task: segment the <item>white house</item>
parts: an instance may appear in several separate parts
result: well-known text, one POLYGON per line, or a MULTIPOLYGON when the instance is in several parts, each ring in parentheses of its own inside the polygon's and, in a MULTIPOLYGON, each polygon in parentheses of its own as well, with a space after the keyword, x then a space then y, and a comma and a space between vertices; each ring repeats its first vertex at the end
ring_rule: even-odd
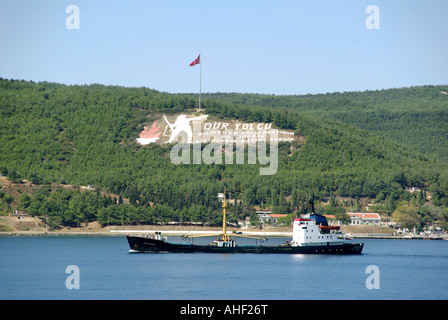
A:
POLYGON ((271 211, 256 211, 256 213, 258 217, 260 223, 267 223, 275 226, 277 223, 278 218, 285 217, 288 215, 286 214, 272 214, 271 211))
POLYGON ((349 216, 351 220, 351 225, 381 225, 381 219, 378 213, 347 213, 349 216))

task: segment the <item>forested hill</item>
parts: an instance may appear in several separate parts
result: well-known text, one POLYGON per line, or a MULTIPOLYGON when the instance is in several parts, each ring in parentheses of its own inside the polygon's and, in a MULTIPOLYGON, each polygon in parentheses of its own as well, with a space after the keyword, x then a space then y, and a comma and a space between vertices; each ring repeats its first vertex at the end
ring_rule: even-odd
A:
MULTIPOLYGON (((195 221, 218 223, 220 216, 216 196, 226 184, 231 191, 230 197, 242 200, 242 204, 230 212, 234 219, 243 218, 252 212, 254 204, 286 213, 300 209, 309 195, 313 193, 318 197, 338 196, 355 198, 366 197, 389 200, 389 204, 402 198, 404 187, 418 186, 431 191, 433 203, 448 206, 448 172, 446 162, 432 155, 428 156, 389 138, 347 123, 342 114, 350 118, 350 94, 294 97, 275 97, 268 103, 269 96, 241 95, 214 95, 204 99, 205 113, 223 119, 237 119, 247 122, 267 122, 281 128, 293 130, 305 138, 305 144, 283 143, 279 144, 279 168, 275 175, 259 176, 259 165, 210 164, 173 165, 169 156, 172 145, 139 145, 136 140, 145 125, 151 124, 157 115, 193 111, 197 104, 197 97, 159 92, 151 89, 96 85, 72 86, 45 82, 39 83, 0 79, 0 173, 13 181, 30 180, 33 184, 46 186, 51 183, 89 185, 128 198, 131 205, 123 211, 103 201, 92 199, 87 211, 87 200, 81 201, 82 196, 60 191, 50 194, 44 187, 41 193, 16 202, 17 206, 37 215, 46 215, 56 223, 69 224, 96 219, 103 223, 117 223, 126 217, 126 222, 195 221), (309 99, 308 108, 301 106, 309 99), (295 105, 290 101, 303 101, 295 105)), ((446 117, 441 104, 446 96, 428 97, 427 109, 441 111, 440 122, 446 117)), ((356 93, 358 103, 375 100, 375 93, 356 93)), ((418 130, 423 132, 424 122, 432 117, 423 117, 418 130)), ((430 95, 441 89, 429 88, 430 95)), ((387 212, 391 213, 394 207, 388 204, 387 212)), ((369 125, 376 121, 367 116, 369 125)), ((439 127, 446 130, 446 120, 439 127)), ((385 111, 387 104, 383 100, 382 105, 385 111)), ((427 123, 433 127, 437 123, 427 123)), ((402 107, 399 112, 406 113, 402 107)), ((422 91, 427 88, 415 88, 422 91)))
POLYGON ((258 106, 274 108, 280 106, 312 115, 322 116, 340 120, 344 122, 372 132, 378 135, 383 136, 428 155, 434 155, 447 161, 448 157, 448 86, 423 86, 407 88, 357 92, 332 93, 311 95, 290 96, 282 96, 254 94, 220 93, 208 94, 204 96, 218 101, 232 103, 242 106, 258 106))

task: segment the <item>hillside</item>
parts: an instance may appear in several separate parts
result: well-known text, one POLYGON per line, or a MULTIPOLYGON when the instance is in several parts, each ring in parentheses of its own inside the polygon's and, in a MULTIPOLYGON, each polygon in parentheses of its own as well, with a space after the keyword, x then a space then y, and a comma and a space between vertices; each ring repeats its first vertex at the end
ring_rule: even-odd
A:
MULTIPOLYGON (((344 122, 336 116, 320 115, 320 109, 312 111, 282 103, 287 97, 272 98, 271 104, 220 99, 215 97, 204 99, 205 112, 219 120, 236 119, 247 122, 273 123, 277 128, 293 130, 297 137, 303 137, 303 142, 280 142, 279 147, 278 170, 274 175, 260 176, 259 171, 261 164, 214 164, 175 165, 170 160, 171 144, 141 146, 136 140, 143 128, 150 125, 163 114, 170 115, 182 112, 194 115, 197 102, 194 97, 164 93, 145 88, 128 88, 98 85, 82 86, 68 86, 52 83, 38 83, 0 79, 0 173, 17 182, 26 179, 35 185, 48 185, 52 183, 91 186, 129 199, 130 206, 125 208, 109 203, 100 195, 78 191, 45 191, 31 195, 29 202, 14 199, 14 203, 35 215, 47 214, 57 224, 72 225, 97 220, 101 223, 154 223, 166 221, 200 221, 213 225, 220 224, 219 207, 216 197, 226 184, 232 197, 242 201, 232 209, 229 220, 234 221, 250 215, 254 206, 268 207, 278 212, 289 212, 303 209, 308 196, 314 193, 317 198, 340 197, 380 199, 389 215, 399 199, 409 199, 403 188, 415 186, 428 189, 433 196, 431 201, 437 206, 448 206, 448 175, 447 164, 431 153, 429 156, 389 138, 344 122)), ((333 103, 342 114, 341 97, 323 97, 327 106, 333 103)), ((3 191, 2 202, 3 211, 8 205, 3 191)), ((310 96, 302 99, 318 100, 322 97, 310 96)), ((358 93, 360 100, 365 93, 358 93)))
POLYGON ((218 93, 205 96, 216 101, 226 102, 249 107, 254 106, 273 108, 280 106, 312 115, 335 119, 393 140, 401 144, 430 156, 435 156, 446 161, 448 160, 448 86, 427 86, 359 92, 330 93, 324 94, 292 96, 283 96, 252 94, 218 93))

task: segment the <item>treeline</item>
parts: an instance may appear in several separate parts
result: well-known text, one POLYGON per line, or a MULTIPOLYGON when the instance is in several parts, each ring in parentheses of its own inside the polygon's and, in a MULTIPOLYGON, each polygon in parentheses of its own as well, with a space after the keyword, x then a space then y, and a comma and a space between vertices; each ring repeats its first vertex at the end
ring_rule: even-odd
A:
MULTIPOLYGON (((170 161, 170 145, 157 145, 141 146, 135 141, 144 126, 163 114, 189 111, 197 105, 195 96, 166 94, 145 88, 128 88, 98 85, 82 86, 68 86, 51 83, 37 83, 0 79, 0 173, 14 181, 26 179, 37 185, 55 184, 88 185, 128 198, 131 205, 121 207, 96 200, 95 209, 84 211, 82 218, 71 217, 64 203, 77 202, 81 195, 72 195, 69 200, 61 200, 64 191, 44 195, 35 203, 40 203, 39 209, 31 209, 34 214, 42 215, 46 212, 56 212, 61 224, 72 225, 95 218, 104 223, 107 216, 108 223, 117 224, 126 216, 130 223, 155 223, 159 217, 181 221, 198 219, 202 222, 211 223, 220 219, 219 208, 216 198, 226 185, 234 198, 242 201, 234 209, 235 217, 249 217, 255 205, 286 213, 299 210, 312 193, 318 198, 331 195, 356 198, 365 197, 376 198, 381 194, 396 201, 404 196, 404 188, 408 186, 425 187, 432 196, 431 201, 438 206, 448 206, 448 172, 446 163, 436 157, 430 157, 375 133, 355 127, 340 120, 319 116, 292 106, 281 106, 274 96, 260 96, 271 101, 269 105, 221 100, 210 97, 203 100, 206 114, 250 122, 272 122, 276 127, 293 130, 305 139, 305 145, 296 142, 279 144, 278 172, 271 176, 259 176, 260 165, 213 164, 175 165, 170 161), (52 206, 53 197, 57 197, 59 206, 52 206)), ((337 95, 323 98, 330 109, 332 101, 336 106, 349 105, 349 97, 337 95)), ((302 100, 313 100, 315 96, 304 96, 302 100)), ((376 98, 374 93, 369 93, 367 100, 376 98)))
MULTIPOLYGON (((149 224, 164 224, 170 222, 188 223, 193 222, 211 226, 217 226, 222 225, 222 209, 218 201, 213 201, 207 206, 195 204, 176 210, 165 203, 157 203, 153 205, 134 199, 125 202, 122 197, 114 197, 102 195, 99 191, 85 190, 66 188, 59 188, 54 190, 50 185, 39 187, 33 194, 22 193, 17 200, 17 205, 20 210, 26 210, 28 214, 42 218, 50 228, 58 229, 61 225, 71 227, 79 227, 84 223, 97 221, 103 226, 149 224)), ((241 204, 231 205, 227 217, 228 222, 237 224, 237 219, 244 219, 245 216, 249 216, 252 211, 246 212, 246 208, 241 204)), ((0 200, 9 196, 0 191, 0 200)))

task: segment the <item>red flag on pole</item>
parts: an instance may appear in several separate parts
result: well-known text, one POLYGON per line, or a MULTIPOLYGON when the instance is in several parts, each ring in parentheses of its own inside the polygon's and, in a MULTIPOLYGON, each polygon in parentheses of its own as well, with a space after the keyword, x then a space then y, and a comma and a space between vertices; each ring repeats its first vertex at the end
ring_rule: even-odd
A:
POLYGON ((189 66, 193 66, 197 64, 200 64, 200 55, 196 58, 198 59, 195 59, 192 63, 191 62, 189 66))

